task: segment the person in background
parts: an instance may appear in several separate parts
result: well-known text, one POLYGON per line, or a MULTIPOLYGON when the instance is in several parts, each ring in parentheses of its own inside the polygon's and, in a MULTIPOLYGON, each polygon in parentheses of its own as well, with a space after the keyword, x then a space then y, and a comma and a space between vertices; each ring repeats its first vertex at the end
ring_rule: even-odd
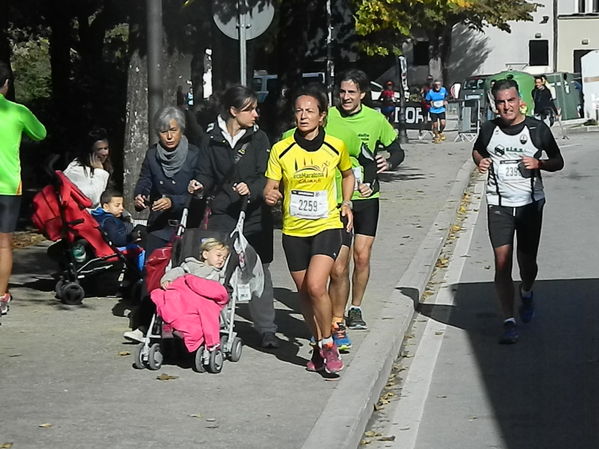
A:
POLYGON ((13 264, 13 249, 12 242, 18 219, 20 210, 22 191, 20 152, 20 144, 23 132, 33 140, 40 141, 46 137, 46 130, 44 126, 28 108, 20 104, 8 100, 6 96, 14 80, 12 71, 9 65, 0 60, 0 316, 7 314, 12 297, 8 290, 8 284, 13 264))
POLYGON ((446 108, 448 103, 447 100, 448 94, 446 88, 441 85, 441 81, 435 80, 433 83, 432 88, 427 93, 425 98, 430 107, 429 112, 432 123, 433 143, 439 143, 445 140, 445 135, 443 134, 446 124, 446 108))
POLYGON ((553 100, 551 92, 547 86, 546 79, 542 76, 535 76, 535 86, 532 91, 532 95, 534 102, 534 114, 536 118, 545 122, 549 126, 553 125, 555 117, 558 115, 558 111, 553 100))
POLYGON ((66 168, 63 173, 74 184, 78 187, 81 191, 92 203, 91 209, 97 208, 100 204, 100 198, 102 193, 107 189, 110 177, 113 171, 110 156, 110 148, 107 131, 103 128, 93 128, 88 134, 79 154, 66 168))
POLYGON ((432 90, 433 76, 429 74, 426 79, 425 83, 421 86, 420 92, 421 112, 423 119, 419 132, 418 140, 421 140, 423 136, 423 132, 430 120, 429 114, 430 106, 429 102, 426 99, 426 95, 431 88, 432 90))
POLYGON ((382 105, 381 112, 392 125, 394 121, 395 103, 395 96, 394 85, 392 81, 386 81, 384 90, 381 93, 381 98, 380 98, 382 105))

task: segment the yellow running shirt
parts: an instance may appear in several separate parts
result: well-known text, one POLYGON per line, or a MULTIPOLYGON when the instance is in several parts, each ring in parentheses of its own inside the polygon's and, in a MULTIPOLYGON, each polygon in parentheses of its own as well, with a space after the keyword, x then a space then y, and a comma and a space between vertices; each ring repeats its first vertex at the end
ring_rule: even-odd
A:
POLYGON ((335 175, 337 167, 341 172, 352 168, 346 145, 339 139, 326 134, 323 142, 318 149, 311 151, 302 148, 296 141, 293 135, 286 138, 276 143, 271 150, 266 173, 266 177, 273 180, 283 182, 283 233, 290 236, 307 237, 313 236, 325 230, 342 228, 336 195, 335 175))

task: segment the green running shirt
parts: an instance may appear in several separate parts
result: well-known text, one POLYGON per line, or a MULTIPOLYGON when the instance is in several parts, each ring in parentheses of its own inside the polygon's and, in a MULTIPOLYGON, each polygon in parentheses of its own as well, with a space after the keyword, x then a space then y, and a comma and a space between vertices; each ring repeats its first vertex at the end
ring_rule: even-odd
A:
MULTIPOLYGON (((351 129, 366 146, 374 158, 379 143, 386 147, 392 143, 397 137, 397 132, 393 127, 381 113, 365 105, 361 105, 360 111, 348 116, 343 116, 337 107, 332 107, 329 109, 327 126, 334 126, 340 122, 351 129)), ((380 195, 377 187, 374 194, 367 199, 378 198, 380 195)), ((364 199, 360 197, 354 199, 364 199)))
POLYGON ((0 94, 0 195, 9 195, 16 196, 22 194, 21 175, 21 168, 19 152, 22 133, 24 132, 32 139, 38 141, 46 138, 46 130, 44 126, 27 107, 10 101, 0 94))

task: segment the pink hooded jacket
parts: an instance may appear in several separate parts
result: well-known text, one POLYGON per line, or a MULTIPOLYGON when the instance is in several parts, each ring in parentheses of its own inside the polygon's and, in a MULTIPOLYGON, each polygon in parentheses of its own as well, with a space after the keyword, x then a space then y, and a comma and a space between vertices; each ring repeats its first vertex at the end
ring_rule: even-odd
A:
POLYGON ((156 289, 151 292, 151 299, 156 304, 157 312, 165 322, 182 334, 185 346, 189 352, 196 351, 203 343, 208 350, 220 343, 220 312, 229 300, 227 291, 220 283, 192 275, 187 274, 172 282, 166 289, 156 289))

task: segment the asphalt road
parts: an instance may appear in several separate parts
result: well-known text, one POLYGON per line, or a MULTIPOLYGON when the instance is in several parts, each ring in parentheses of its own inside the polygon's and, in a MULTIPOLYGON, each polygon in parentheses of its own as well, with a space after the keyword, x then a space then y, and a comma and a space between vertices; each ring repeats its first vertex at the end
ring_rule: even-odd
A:
POLYGON ((597 293, 599 287, 598 178, 599 157, 595 134, 578 134, 559 141, 567 165, 562 172, 544 175, 547 199, 539 259, 540 271, 534 288, 538 314, 530 324, 520 325, 520 341, 514 345, 499 345, 497 341, 501 330, 501 319, 493 285, 493 259, 486 228, 486 207, 481 198, 483 177, 474 187, 473 203, 459 235, 438 293, 422 303, 420 313, 415 319, 397 366, 397 386, 391 388, 393 399, 373 419, 365 439, 371 439, 370 448, 467 449, 495 448, 508 449, 592 449, 599 447, 599 305, 597 293), (391 436, 394 441, 379 441, 391 436))

